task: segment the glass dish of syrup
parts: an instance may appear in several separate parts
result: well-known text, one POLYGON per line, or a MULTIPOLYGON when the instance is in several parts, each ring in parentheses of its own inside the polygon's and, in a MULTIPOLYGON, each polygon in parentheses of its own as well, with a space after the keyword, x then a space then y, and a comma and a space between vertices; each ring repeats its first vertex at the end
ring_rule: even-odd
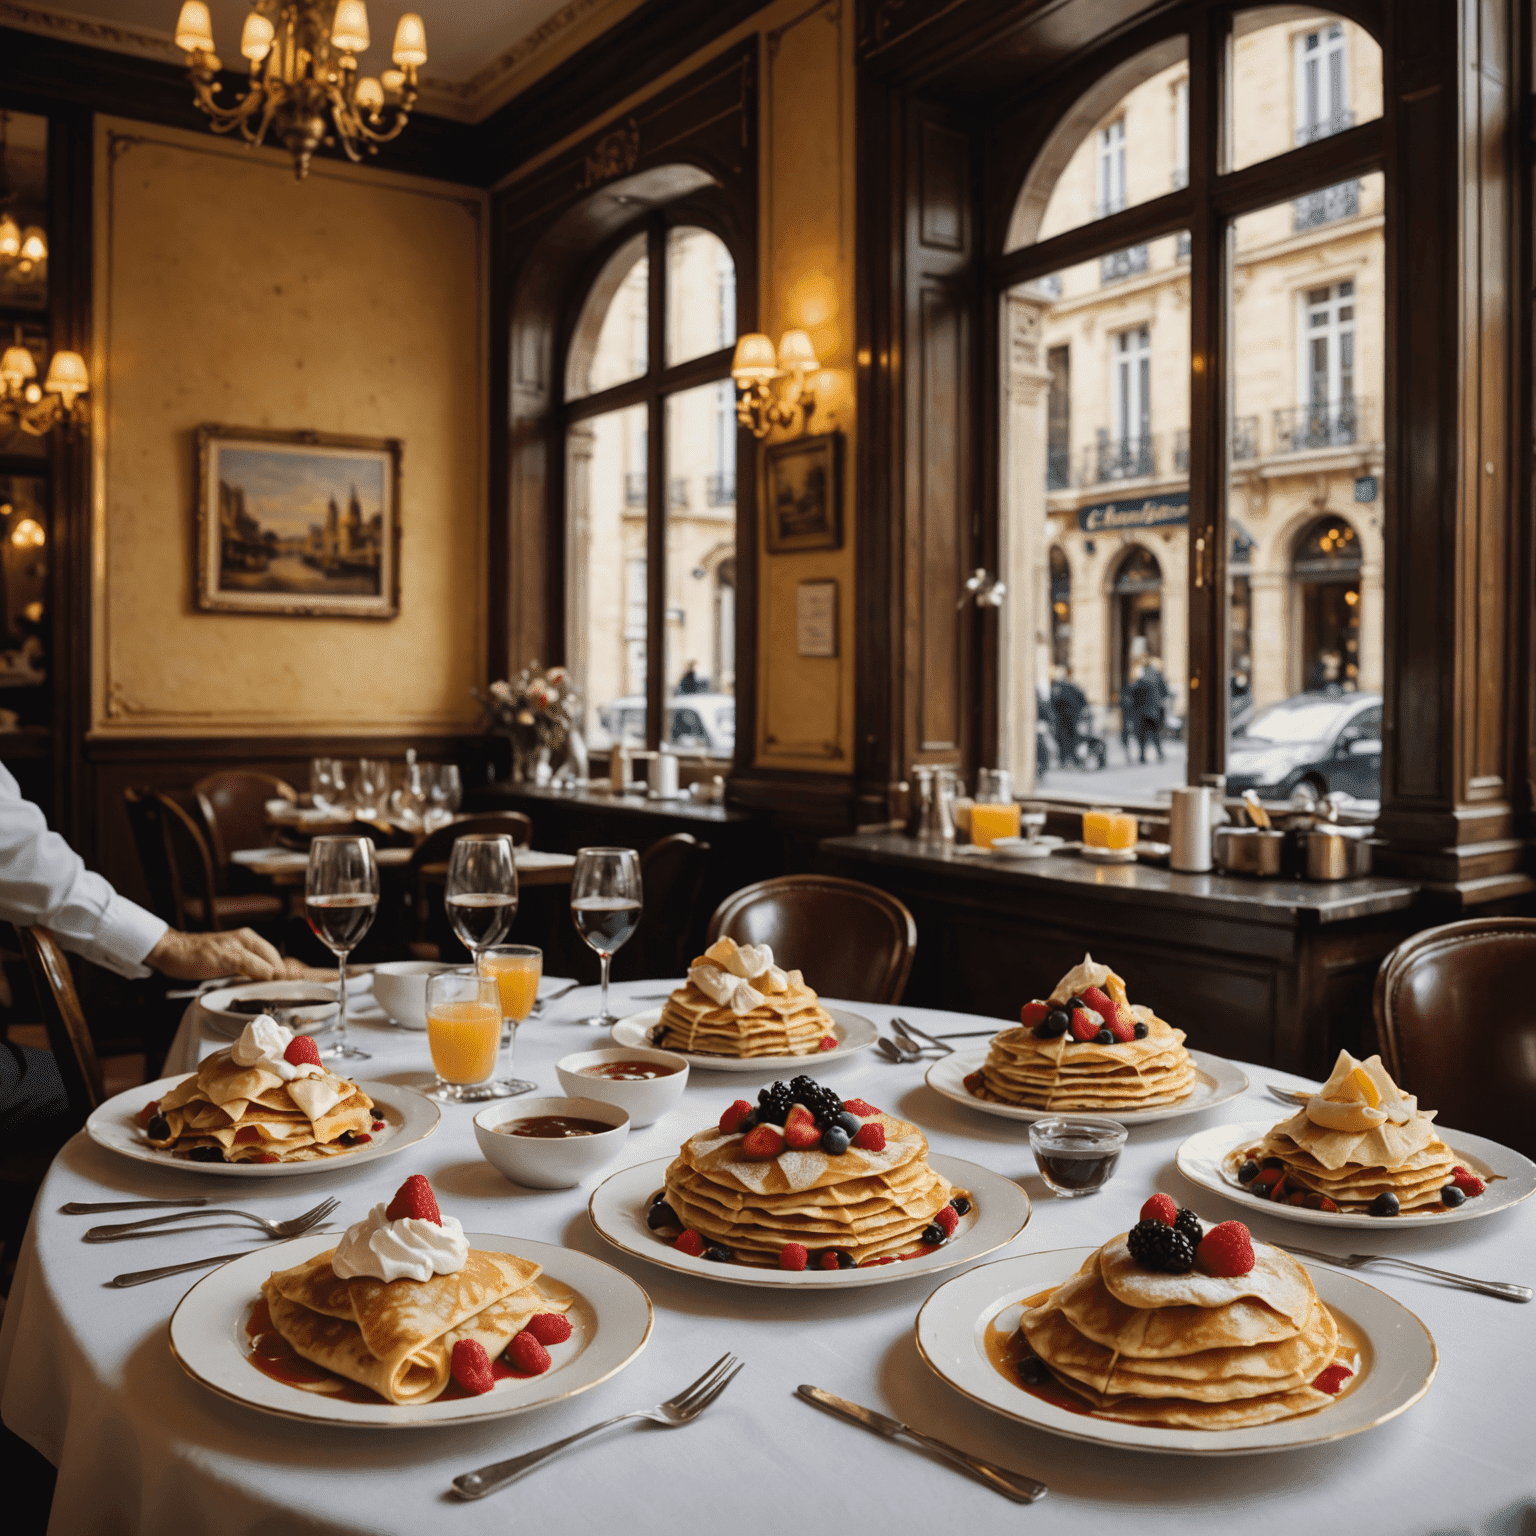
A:
POLYGON ((1041 1175, 1054 1194, 1070 1198, 1096 1193, 1111 1179, 1128 1136, 1126 1127, 1113 1119, 1081 1116, 1056 1116, 1032 1122, 1028 1138, 1041 1175))

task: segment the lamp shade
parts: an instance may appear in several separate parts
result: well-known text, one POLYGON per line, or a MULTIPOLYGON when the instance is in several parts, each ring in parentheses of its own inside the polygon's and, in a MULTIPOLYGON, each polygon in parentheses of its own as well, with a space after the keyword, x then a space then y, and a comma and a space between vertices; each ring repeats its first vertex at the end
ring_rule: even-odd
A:
POLYGON ((67 350, 60 350, 53 355, 44 384, 45 391, 61 395, 66 410, 72 406, 75 396, 89 392, 89 378, 85 363, 80 354, 67 350))
POLYGON ((22 261, 35 263, 46 259, 48 252, 45 233, 39 226, 30 226, 23 232, 19 255, 22 261))
POLYGON ((380 81, 372 77, 363 77, 357 81, 354 93, 354 104, 359 111, 376 112, 384 103, 384 90, 380 81))
POLYGON ((184 0, 176 27, 175 40, 177 46, 189 52, 212 52, 214 47, 209 9, 204 0, 184 0))
POLYGON ((334 46, 345 52, 363 52, 369 47, 370 35, 365 0, 338 0, 335 12, 331 39, 334 46))
POLYGON ((819 365, 815 350, 808 333, 803 330, 791 330, 784 333, 780 342, 778 356, 780 365, 785 371, 798 370, 807 371, 816 369, 819 365))
POLYGON ((9 213, 0 213, 0 257, 14 258, 20 252, 21 240, 21 229, 9 213))
POLYGON ((425 64, 428 57, 423 20, 417 13, 403 13, 399 20, 395 36, 392 57, 396 65, 420 67, 425 64))
POLYGON ((14 390, 18 390, 26 381, 36 377, 36 364, 29 350, 19 344, 8 347, 0 357, 0 378, 14 390))
POLYGON ((253 10, 246 18, 239 47, 243 56, 257 63, 264 58, 270 49, 274 35, 274 27, 270 20, 259 12, 253 10))
POLYGON ((772 341, 768 336, 758 333, 746 333, 737 340, 731 372, 733 378, 739 381, 763 380, 779 377, 782 371, 778 365, 772 341))

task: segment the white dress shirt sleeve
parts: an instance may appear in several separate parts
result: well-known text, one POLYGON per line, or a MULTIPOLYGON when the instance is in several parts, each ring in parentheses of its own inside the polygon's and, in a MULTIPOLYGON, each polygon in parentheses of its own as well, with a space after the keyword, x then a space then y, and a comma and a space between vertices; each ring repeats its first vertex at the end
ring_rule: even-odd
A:
POLYGON ((131 979, 151 974, 142 961, 169 928, 166 922, 117 893, 104 877, 91 871, 63 838, 49 829, 41 809, 23 797, 14 776, 0 764, 0 918, 21 925, 41 925, 51 930, 65 948, 131 979))

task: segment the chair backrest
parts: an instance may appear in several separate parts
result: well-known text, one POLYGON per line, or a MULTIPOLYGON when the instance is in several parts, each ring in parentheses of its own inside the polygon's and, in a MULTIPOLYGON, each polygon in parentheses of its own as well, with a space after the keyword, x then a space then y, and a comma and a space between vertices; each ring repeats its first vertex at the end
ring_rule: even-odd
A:
POLYGON ((106 1099, 102 1072, 64 951, 48 928, 19 926, 15 929, 38 997, 51 1046, 73 1115, 82 1121, 106 1099))
POLYGON ((153 907, 164 920, 185 931, 208 931, 218 926, 215 898, 217 888, 213 857, 207 841, 196 820, 168 794, 147 787, 129 788, 123 792, 153 907))
POLYGON ((709 942, 726 935, 741 943, 770 943, 778 964, 801 970, 819 995, 888 1005, 899 1001, 913 962, 917 940, 916 924, 908 908, 892 894, 862 883, 828 875, 800 874, 760 881, 732 894, 713 912, 708 931, 709 942))
POLYGON ((1426 930, 1404 941, 1384 959, 1376 977, 1374 1011, 1382 1056, 1394 1079, 1426 1108, 1437 1110, 1437 1124, 1494 1139, 1536 1157, 1536 1062, 1531 1051, 1531 1017, 1520 1001, 1528 999, 1536 976, 1536 918, 1490 917, 1457 922, 1426 930))
POLYGON ((193 787, 206 821, 215 862, 219 867, 227 866, 231 852, 240 849, 266 846, 270 840, 265 810, 267 800, 282 799, 295 804, 299 796, 293 786, 276 776, 252 771, 230 770, 215 773, 198 780, 193 787))
POLYGON ((531 841, 532 823, 529 817, 520 812, 493 812, 467 816, 428 835, 414 850, 410 863, 412 879, 424 864, 444 862, 450 858, 453 844, 461 837, 468 835, 504 834, 510 837, 515 847, 527 847, 531 841))
POLYGON ((615 956, 615 975, 624 980, 681 976, 696 953, 698 906, 712 849, 689 833, 673 833, 658 840, 645 849, 640 860, 644 906, 643 920, 633 939, 615 956))

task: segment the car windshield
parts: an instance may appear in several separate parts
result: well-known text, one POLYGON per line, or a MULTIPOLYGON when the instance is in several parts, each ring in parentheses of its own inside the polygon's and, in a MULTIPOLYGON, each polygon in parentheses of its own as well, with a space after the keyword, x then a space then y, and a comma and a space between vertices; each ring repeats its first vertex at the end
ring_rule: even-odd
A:
POLYGON ((1312 742, 1328 736, 1336 727, 1350 706, 1328 697, 1298 702, 1288 702, 1263 711, 1250 722, 1240 738, 1243 742, 1258 744, 1312 742))

